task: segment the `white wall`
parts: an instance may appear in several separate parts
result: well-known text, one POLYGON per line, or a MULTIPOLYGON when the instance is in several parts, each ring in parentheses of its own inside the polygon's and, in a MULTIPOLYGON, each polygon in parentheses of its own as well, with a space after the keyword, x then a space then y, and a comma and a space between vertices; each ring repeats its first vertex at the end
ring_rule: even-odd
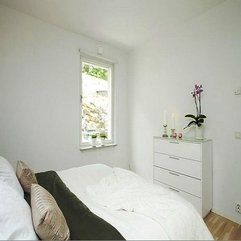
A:
POLYGON ((80 152, 79 147, 79 96, 78 87, 80 71, 80 59, 78 49, 89 52, 96 52, 97 42, 84 36, 71 33, 16 11, 0 5, 0 154, 6 157, 14 166, 17 159, 25 160, 35 171, 39 171, 52 169, 57 170, 74 166, 95 163, 104 163, 114 166, 128 167, 126 145, 126 79, 126 54, 110 46, 103 44, 104 50, 104 57, 118 61, 115 70, 117 125, 117 142, 118 146, 80 152))
MULTIPOLYGON (((213 207, 215 211, 241 223, 241 215, 234 212, 234 202, 241 202, 241 140, 234 139, 234 131, 241 131, 241 96, 234 96, 234 89, 241 86, 241 1, 233 1, 227 1, 179 27, 175 32, 170 33, 166 36, 160 34, 144 45, 132 52, 129 59, 129 83, 128 87, 129 107, 129 133, 130 139, 129 148, 131 163, 131 168, 147 178, 152 179, 153 147, 153 136, 162 134, 161 125, 164 108, 169 112, 169 117, 173 111, 177 116, 178 133, 189 122, 183 117, 188 113, 195 113, 195 108, 191 94, 194 84, 203 84, 204 89, 203 98, 203 113, 207 115, 207 119, 205 123, 205 137, 213 139, 213 185, 214 189, 213 196, 214 200, 213 207)), ((183 133, 187 136, 195 135, 191 129, 183 133)))

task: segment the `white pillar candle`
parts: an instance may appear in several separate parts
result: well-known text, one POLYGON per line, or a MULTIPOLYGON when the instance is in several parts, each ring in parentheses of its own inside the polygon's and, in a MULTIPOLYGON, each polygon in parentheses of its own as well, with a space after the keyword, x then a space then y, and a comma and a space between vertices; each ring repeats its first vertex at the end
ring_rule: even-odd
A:
POLYGON ((168 111, 164 110, 163 115, 163 125, 167 125, 167 112, 168 111))
POLYGON ((171 125, 171 129, 175 129, 175 116, 173 112, 172 114, 172 118, 171 125))

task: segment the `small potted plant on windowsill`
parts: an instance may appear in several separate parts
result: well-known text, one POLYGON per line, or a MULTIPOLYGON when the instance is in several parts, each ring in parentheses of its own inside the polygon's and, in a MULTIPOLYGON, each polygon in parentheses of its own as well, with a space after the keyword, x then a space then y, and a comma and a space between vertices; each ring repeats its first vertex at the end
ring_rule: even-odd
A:
POLYGON ((105 133, 100 133, 100 139, 102 147, 104 144, 105 146, 105 139, 107 138, 107 134, 105 133))
POLYGON ((95 134, 91 134, 92 146, 96 146, 97 134, 93 133, 95 134))

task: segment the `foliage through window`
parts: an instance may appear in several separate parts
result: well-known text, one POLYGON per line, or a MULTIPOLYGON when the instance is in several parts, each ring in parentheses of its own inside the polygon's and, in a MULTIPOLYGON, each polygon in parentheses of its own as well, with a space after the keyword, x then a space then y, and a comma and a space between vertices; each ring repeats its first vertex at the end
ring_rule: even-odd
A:
POLYGON ((106 136, 106 143, 113 143, 113 93, 112 89, 113 81, 112 79, 113 65, 108 63, 87 58, 81 58, 81 64, 82 68, 81 73, 81 101, 80 105, 81 111, 81 128, 80 139, 81 145, 89 145, 91 142, 91 136, 97 134, 98 139, 105 134, 106 136))

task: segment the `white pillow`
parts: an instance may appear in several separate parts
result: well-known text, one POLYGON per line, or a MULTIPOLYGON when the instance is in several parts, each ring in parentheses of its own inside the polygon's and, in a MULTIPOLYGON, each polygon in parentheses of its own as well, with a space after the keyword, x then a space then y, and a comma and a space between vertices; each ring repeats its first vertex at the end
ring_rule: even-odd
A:
POLYGON ((23 198, 24 194, 23 190, 17 178, 14 170, 10 163, 4 158, 1 155, 0 157, 0 182, 2 182, 10 186, 14 189, 15 189, 23 198))
POLYGON ((39 240, 34 230, 32 222, 31 211, 29 206, 23 197, 15 190, 9 186, 4 184, 3 182, 0 182, 0 240, 39 240))

